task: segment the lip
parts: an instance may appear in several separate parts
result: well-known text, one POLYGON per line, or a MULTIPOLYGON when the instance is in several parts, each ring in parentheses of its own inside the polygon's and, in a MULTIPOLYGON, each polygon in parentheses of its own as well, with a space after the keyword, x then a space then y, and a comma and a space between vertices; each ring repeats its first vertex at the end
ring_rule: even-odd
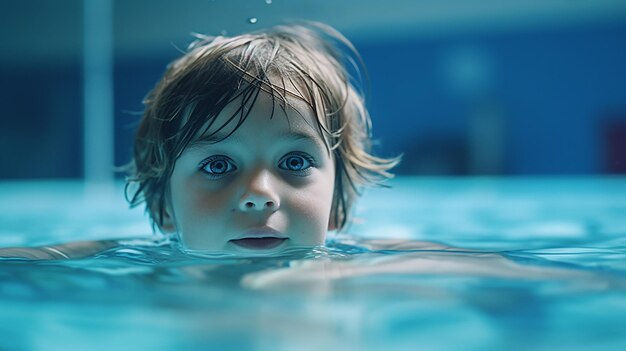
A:
POLYGON ((263 227, 253 228, 246 231, 237 238, 228 241, 239 247, 247 249, 258 250, 264 250, 276 248, 289 239, 278 231, 270 227, 265 226, 263 227))
POLYGON ((230 240, 230 242, 239 247, 247 249, 258 250, 266 250, 275 248, 279 246, 288 239, 287 238, 267 237, 257 237, 253 238, 241 238, 243 239, 230 240))

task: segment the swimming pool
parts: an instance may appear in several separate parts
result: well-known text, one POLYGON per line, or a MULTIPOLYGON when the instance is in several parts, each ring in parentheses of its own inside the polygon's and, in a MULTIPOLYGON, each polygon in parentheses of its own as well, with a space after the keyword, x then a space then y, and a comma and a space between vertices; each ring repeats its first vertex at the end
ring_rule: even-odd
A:
POLYGON ((398 178, 391 189, 368 190, 357 209, 356 218, 347 235, 331 237, 328 247, 273 258, 189 257, 170 250, 165 238, 155 241, 142 209, 128 210, 123 198, 121 183, 112 188, 99 188, 72 181, 0 182, 0 246, 42 245, 64 241, 123 238, 124 245, 92 258, 57 262, 0 261, 0 350, 224 349, 243 350, 502 350, 625 350, 626 339, 626 178, 398 178))

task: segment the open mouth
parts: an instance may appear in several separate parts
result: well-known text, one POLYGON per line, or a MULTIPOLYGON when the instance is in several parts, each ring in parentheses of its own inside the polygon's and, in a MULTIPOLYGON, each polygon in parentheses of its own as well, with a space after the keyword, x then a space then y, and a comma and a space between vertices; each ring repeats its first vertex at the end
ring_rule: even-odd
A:
POLYGON ((271 249, 277 247, 287 240, 287 238, 267 237, 260 237, 256 238, 246 238, 234 240, 229 240, 234 244, 241 247, 248 249, 262 250, 263 249, 271 249))

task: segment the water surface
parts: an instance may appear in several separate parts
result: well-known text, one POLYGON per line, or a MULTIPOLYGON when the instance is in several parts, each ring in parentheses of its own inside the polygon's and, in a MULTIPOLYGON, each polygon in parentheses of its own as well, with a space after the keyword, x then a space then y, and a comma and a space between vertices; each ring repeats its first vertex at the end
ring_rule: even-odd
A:
POLYGON ((369 191, 357 208, 357 221, 346 234, 331 236, 326 247, 288 251, 277 257, 190 256, 178 251, 168 238, 153 235, 141 210, 128 211, 117 189, 103 190, 72 182, 0 182, 0 245, 36 245, 75 240, 119 238, 119 246, 84 259, 51 261, 1 260, 0 269, 0 350, 136 349, 317 350, 321 348, 348 350, 528 350, 626 350, 626 215, 626 181, 622 179, 405 179, 396 180, 393 189, 369 191))

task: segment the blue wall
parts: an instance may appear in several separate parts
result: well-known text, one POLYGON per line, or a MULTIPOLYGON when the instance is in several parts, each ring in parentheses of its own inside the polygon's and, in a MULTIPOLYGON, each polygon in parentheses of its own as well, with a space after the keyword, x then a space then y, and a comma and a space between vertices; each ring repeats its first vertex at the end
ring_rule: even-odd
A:
POLYGON ((404 152, 421 139, 437 139, 460 143, 466 141, 468 124, 473 109, 484 104, 495 106, 503 120, 504 147, 502 172, 506 174, 596 174, 606 171, 604 125, 610 120, 618 120, 626 124, 626 26, 608 26, 600 28, 559 29, 492 35, 457 35, 453 37, 385 43, 356 43, 369 69, 371 80, 371 109, 378 138, 388 146, 382 151, 393 152, 404 152), (462 64, 464 54, 470 62, 473 57, 479 56, 478 70, 484 71, 465 84, 465 91, 459 91, 445 74, 450 60, 462 64))

